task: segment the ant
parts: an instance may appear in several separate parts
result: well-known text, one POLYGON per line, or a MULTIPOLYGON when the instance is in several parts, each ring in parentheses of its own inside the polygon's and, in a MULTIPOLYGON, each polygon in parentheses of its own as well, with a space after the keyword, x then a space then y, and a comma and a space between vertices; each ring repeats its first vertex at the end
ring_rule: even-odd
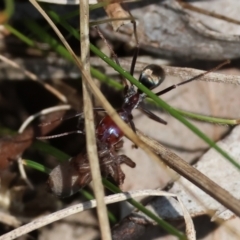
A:
MULTIPOLYGON (((120 187, 124 182, 125 176, 121 168, 121 164, 125 164, 134 169, 136 165, 132 160, 125 155, 118 155, 117 153, 123 146, 123 132, 107 114, 98 123, 96 126, 96 137, 98 154, 101 171, 104 176, 110 175, 120 187)), ((50 188, 54 194, 60 197, 67 197, 73 194, 90 183, 92 181, 88 156, 85 149, 81 153, 56 167, 50 173, 48 181, 50 188)), ((124 101, 121 108, 116 111, 122 119, 124 121, 130 125, 134 132, 137 132, 133 120, 132 111, 135 109, 139 109, 149 117, 155 121, 165 125, 168 123, 144 107, 143 102, 146 96, 146 95, 132 85, 128 85, 126 79, 121 78, 124 86, 124 101)), ((159 65, 151 64, 144 68, 139 78, 139 82, 149 89, 152 90, 161 84, 165 77, 164 71, 159 65)), ((180 83, 173 85, 154 94, 160 96, 172 90, 181 85, 189 83, 211 71, 215 70, 227 63, 222 63, 217 67, 180 83)), ((133 20, 134 32, 137 44, 130 68, 130 74, 133 75, 139 49, 139 45, 136 33, 136 22, 133 20)), ((40 137, 37 139, 48 139, 54 137, 62 136, 74 133, 85 134, 81 131, 72 131, 74 132, 65 133, 53 136, 45 137, 40 137)), ((120 65, 115 54, 113 54, 116 63, 120 65)), ((101 108, 96 108, 95 111, 105 111, 101 108)), ((82 112, 74 116, 82 116, 82 112)), ((101 33, 98 31, 100 36, 104 39, 101 33)))

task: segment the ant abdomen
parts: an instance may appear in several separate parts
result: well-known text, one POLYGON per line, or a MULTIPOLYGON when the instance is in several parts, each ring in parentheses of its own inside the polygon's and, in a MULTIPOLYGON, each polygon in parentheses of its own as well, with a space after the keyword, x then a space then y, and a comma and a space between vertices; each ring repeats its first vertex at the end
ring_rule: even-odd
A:
MULTIPOLYGON (((164 81, 165 77, 165 73, 163 69, 159 65, 153 64, 149 64, 151 65, 146 66, 141 73, 140 77, 139 78, 139 82, 140 82, 146 87, 151 90, 155 88, 161 84, 164 81)), ((140 90, 137 91, 141 92, 140 90)))

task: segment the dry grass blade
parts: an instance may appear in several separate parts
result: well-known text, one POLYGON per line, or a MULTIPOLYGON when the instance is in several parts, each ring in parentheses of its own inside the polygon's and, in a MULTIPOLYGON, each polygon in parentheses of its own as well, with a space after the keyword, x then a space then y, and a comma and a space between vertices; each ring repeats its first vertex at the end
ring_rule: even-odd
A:
MULTIPOLYGON (((97 202, 97 208, 98 218, 100 229, 102 239, 111 240, 111 235, 106 206, 104 202, 104 190, 101 179, 101 175, 96 144, 95 130, 94 121, 93 107, 92 102, 92 95, 88 87, 87 83, 87 79, 83 76, 83 83, 82 81, 83 92, 84 112, 85 120, 86 138, 88 158, 90 163, 91 175, 92 175, 93 185, 94 194, 97 202)), ((83 64, 83 68, 90 74, 90 68, 89 45, 89 5, 88 0, 81 0, 80 3, 80 37, 81 59, 83 64)))
POLYGON ((13 67, 20 70, 30 79, 37 82, 43 86, 46 89, 54 95, 61 101, 65 103, 67 103, 67 98, 61 93, 56 89, 54 88, 50 85, 39 80, 37 76, 29 71, 26 70, 21 67, 16 63, 7 58, 2 55, 0 55, 0 60, 4 61, 6 63, 12 67, 13 67))
POLYGON ((222 20, 232 23, 240 25, 240 21, 237 20, 232 18, 227 17, 223 15, 212 12, 209 11, 192 5, 188 3, 184 2, 180 1, 182 0, 177 0, 182 7, 186 9, 190 9, 189 10, 209 16, 222 20))
MULTIPOLYGON (((236 75, 237 76, 224 74, 211 72, 206 75, 201 77, 202 78, 197 79, 197 81, 213 82, 220 83, 229 84, 240 85, 240 77, 236 75)), ((204 71, 190 68, 184 68, 174 67, 164 66, 163 68, 165 71, 167 75, 175 76, 180 77, 180 78, 185 80, 200 74, 204 73, 204 71)))
MULTIPOLYGON (((77 213, 96 207, 96 200, 92 200, 87 202, 74 205, 59 211, 53 213, 43 217, 41 217, 8 233, 1 236, 0 240, 5 240, 14 239, 32 231, 36 229, 40 228, 56 221, 77 213)), ((146 196, 165 196, 176 197, 180 203, 180 205, 183 211, 187 227, 187 231, 189 231, 191 236, 189 239, 195 239, 193 234, 194 228, 191 218, 187 212, 180 199, 174 194, 173 194, 159 190, 137 190, 139 191, 134 191, 123 193, 116 194, 108 196, 104 198, 105 204, 109 204, 122 201, 133 198, 146 196)))

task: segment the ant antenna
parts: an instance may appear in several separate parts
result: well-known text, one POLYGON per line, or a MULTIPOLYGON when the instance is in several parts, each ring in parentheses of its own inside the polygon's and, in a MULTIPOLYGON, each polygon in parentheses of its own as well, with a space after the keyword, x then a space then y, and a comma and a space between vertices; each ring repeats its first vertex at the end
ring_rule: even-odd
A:
POLYGON ((176 88, 181 85, 183 85, 187 83, 191 82, 199 78, 200 78, 205 75, 208 74, 208 73, 219 69, 223 66, 230 63, 230 60, 227 60, 217 66, 205 72, 191 78, 187 80, 177 84, 171 86, 166 88, 165 89, 160 91, 156 93, 154 93, 158 96, 162 95, 176 88))
POLYGON ((142 111, 146 115, 150 118, 157 122, 162 124, 167 125, 167 122, 153 113, 147 109, 145 108, 140 104, 138 107, 138 109, 142 111))

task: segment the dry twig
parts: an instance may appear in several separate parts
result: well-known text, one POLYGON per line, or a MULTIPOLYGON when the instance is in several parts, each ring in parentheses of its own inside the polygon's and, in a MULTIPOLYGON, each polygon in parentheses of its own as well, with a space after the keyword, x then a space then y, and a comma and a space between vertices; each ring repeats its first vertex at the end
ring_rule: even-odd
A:
MULTIPOLYGON (((84 75, 82 84, 83 90, 84 112, 85 119, 86 139, 88 157, 90 165, 91 172, 93 183, 93 187, 94 193, 97 203, 97 208, 98 218, 100 229, 102 239, 111 240, 110 226, 109 224, 106 206, 104 202, 104 190, 101 179, 101 174, 96 143, 94 119, 92 100, 92 96, 91 92, 88 87, 87 80, 84 75)), ((80 9, 80 28, 81 60, 83 64, 83 69, 85 69, 89 76, 90 73, 89 44, 89 5, 88 0, 82 0, 79 5, 80 9)))

